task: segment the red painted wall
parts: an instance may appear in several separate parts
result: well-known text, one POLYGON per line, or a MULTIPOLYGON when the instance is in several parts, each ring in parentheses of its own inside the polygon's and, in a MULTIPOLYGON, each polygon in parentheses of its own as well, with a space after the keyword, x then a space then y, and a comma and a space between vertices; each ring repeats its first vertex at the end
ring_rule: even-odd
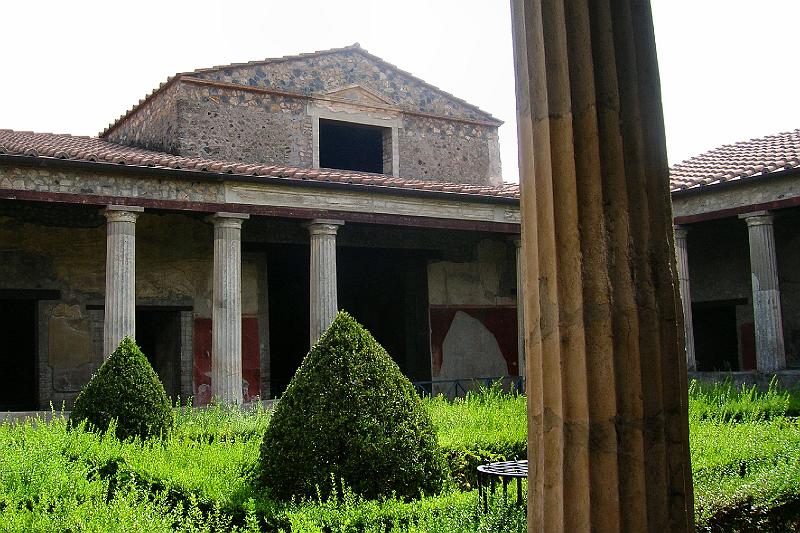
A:
POLYGON ((740 329, 741 348, 742 358, 742 370, 744 371, 755 370, 757 365, 756 358, 756 349, 754 323, 750 322, 741 324, 740 329))
POLYGON ((442 346, 457 312, 462 311, 483 324, 486 329, 494 335, 508 368, 508 375, 515 376, 519 375, 518 362, 518 343, 517 336, 518 332, 517 313, 516 307, 431 306, 430 311, 431 347, 434 376, 440 371, 443 361, 442 346))
MULTIPOLYGON (((196 318, 194 324, 194 353, 193 376, 194 405, 207 405, 211 400, 211 358, 212 336, 212 320, 207 318, 196 318)), ((258 328, 257 318, 244 316, 242 320, 242 370, 244 401, 251 401, 260 395, 260 358, 258 328)))

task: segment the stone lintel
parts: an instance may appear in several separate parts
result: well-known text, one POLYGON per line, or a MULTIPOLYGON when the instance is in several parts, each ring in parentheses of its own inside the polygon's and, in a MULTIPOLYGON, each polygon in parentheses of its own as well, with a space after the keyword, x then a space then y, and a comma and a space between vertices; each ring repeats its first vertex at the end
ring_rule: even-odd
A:
POLYGON ((143 212, 145 208, 140 206, 118 205, 109 205, 105 207, 105 211, 124 211, 135 212, 139 213, 143 212))
POLYGON ((246 220, 250 218, 250 215, 246 213, 222 212, 218 212, 210 216, 213 218, 222 218, 237 219, 246 220))
POLYGON ((402 119, 399 114, 400 110, 384 109, 379 109, 372 106, 366 107, 356 102, 333 102, 327 106, 322 106, 320 102, 312 102, 307 107, 307 111, 308 115, 317 119, 325 119, 369 125, 390 128, 402 128, 403 124, 402 119))

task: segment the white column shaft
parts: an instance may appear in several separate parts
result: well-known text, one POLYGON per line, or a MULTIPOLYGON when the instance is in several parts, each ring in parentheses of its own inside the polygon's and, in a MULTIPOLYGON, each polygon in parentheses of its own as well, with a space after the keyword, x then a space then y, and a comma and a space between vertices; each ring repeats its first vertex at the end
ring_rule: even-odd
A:
POLYGON ((338 310, 337 293, 336 248, 336 234, 339 226, 344 224, 340 221, 316 220, 307 225, 310 233, 310 340, 311 347, 315 344, 330 325, 335 317, 338 310))
POLYGON ((765 212, 743 215, 748 225, 751 268, 751 276, 755 325, 757 364, 758 372, 769 373, 785 369, 786 363, 782 323, 782 316, 773 225, 773 216, 765 212))
POLYGON ((687 362, 687 370, 692 371, 696 370, 696 362, 693 330, 691 300, 690 281, 688 258, 687 237, 688 230, 685 227, 675 226, 675 245, 680 294, 682 302, 686 354, 687 362))
POLYGON ((106 288, 105 292, 104 345, 103 355, 105 359, 114 351, 125 336, 135 337, 135 311, 136 307, 135 284, 135 224, 138 214, 144 210, 140 207, 120 206, 109 206, 104 213, 107 219, 106 288))
POLYGON ((212 217, 214 224, 214 253, 212 307, 212 392, 215 399, 220 402, 239 404, 243 402, 242 389, 242 345, 241 322, 241 225, 246 215, 219 213, 212 217))

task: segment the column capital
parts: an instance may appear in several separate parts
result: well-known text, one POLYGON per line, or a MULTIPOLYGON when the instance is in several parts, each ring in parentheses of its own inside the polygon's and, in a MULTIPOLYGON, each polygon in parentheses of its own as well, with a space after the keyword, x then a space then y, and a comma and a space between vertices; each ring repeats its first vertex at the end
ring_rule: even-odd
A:
POLYGON ((769 211, 757 211, 752 213, 740 214, 739 217, 740 219, 744 219, 749 226, 768 225, 772 225, 774 220, 774 215, 769 211))
POLYGON ((240 229, 244 220, 251 218, 249 214, 242 213, 218 212, 209 216, 208 219, 217 227, 222 227, 240 229))
POLYGON ((344 221, 340 220, 326 219, 314 219, 308 222, 303 225, 308 229, 311 236, 324 235, 336 235, 339 226, 344 225, 344 221))
POLYGON ((136 206, 112 205, 108 205, 103 211, 104 215, 109 222, 129 222, 134 223, 140 213, 144 211, 144 207, 136 206))
POLYGON ((688 235, 689 229, 687 226, 683 225, 676 224, 672 227, 674 228, 674 233, 676 238, 686 239, 687 235, 688 235))
POLYGON ((517 235, 509 238, 509 239, 514 245, 517 249, 521 249, 522 242, 521 235, 517 235))

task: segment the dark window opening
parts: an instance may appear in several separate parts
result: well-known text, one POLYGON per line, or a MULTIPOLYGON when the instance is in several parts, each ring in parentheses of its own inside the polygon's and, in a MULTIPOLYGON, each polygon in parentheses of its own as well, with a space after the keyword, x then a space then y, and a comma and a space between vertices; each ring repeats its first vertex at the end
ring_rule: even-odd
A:
POLYGON ((692 305, 693 328, 697 369, 699 371, 739 371, 738 341, 736 317, 736 301, 723 301, 719 302, 705 302, 692 305))
POLYGON ((180 385, 181 323, 179 310, 151 308, 137 308, 136 315, 136 342, 158 375, 168 396, 174 401, 180 396, 180 385))
POLYGON ((37 409, 37 375, 36 370, 37 304, 35 300, 21 300, 0 300, 0 360, 0 411, 25 411, 37 409))
POLYGON ((319 119, 319 145, 320 167, 327 168, 380 173, 384 173, 384 134, 387 128, 323 119, 319 119))

